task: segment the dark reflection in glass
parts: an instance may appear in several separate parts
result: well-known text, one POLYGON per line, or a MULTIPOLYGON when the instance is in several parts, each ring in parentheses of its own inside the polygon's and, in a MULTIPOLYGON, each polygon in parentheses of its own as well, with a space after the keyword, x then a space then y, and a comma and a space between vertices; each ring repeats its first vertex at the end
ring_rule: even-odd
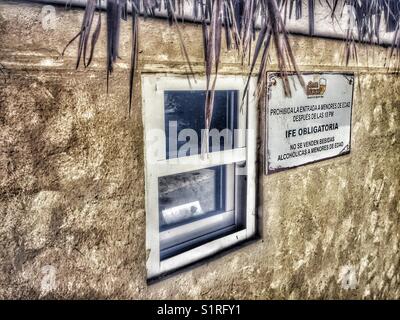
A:
MULTIPOLYGON (((201 130, 204 129, 205 120, 204 107, 205 105, 206 91, 202 90, 193 90, 189 91, 165 91, 164 95, 165 107, 165 127, 167 140, 166 143, 166 151, 167 159, 196 154, 201 153, 201 142, 202 134, 201 130), (178 134, 185 129, 192 129, 196 133, 197 139, 192 140, 185 135, 181 136, 183 141, 178 141, 178 134), (191 149, 187 148, 181 149, 182 145, 191 146, 191 149)), ((238 90, 216 90, 214 101, 213 113, 210 130, 215 129, 220 132, 225 129, 230 130, 224 132, 230 132, 230 138, 223 138, 219 139, 219 145, 213 145, 213 140, 210 136, 209 152, 233 149, 234 143, 234 129, 237 129, 238 97, 238 90)))
POLYGON ((159 178, 159 202, 160 230, 210 216, 210 214, 214 214, 225 211, 225 191, 226 187, 225 170, 225 166, 219 166, 159 178))

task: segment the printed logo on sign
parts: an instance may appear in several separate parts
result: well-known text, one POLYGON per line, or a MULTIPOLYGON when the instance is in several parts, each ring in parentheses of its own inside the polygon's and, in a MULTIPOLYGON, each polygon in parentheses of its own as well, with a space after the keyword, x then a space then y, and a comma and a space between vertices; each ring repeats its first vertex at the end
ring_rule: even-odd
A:
POLYGON ((306 93, 308 97, 322 97, 324 94, 326 90, 327 86, 327 80, 324 78, 320 78, 319 80, 315 81, 309 81, 306 87, 306 93))

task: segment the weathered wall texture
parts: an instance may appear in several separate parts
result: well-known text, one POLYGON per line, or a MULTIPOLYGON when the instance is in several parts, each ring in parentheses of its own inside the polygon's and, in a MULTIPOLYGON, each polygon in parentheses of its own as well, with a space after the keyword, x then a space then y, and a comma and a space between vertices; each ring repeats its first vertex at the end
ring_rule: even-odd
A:
MULTIPOLYGON (((302 70, 348 70, 357 72, 357 88, 353 108, 352 151, 350 155, 267 176, 260 175, 260 219, 261 239, 247 246, 150 286, 145 282, 145 234, 143 142, 139 82, 132 117, 128 117, 129 22, 123 25, 121 58, 112 77, 110 94, 105 93, 104 51, 105 37, 102 33, 93 67, 74 71, 76 44, 69 49, 64 57, 59 56, 63 48, 79 29, 83 11, 57 8, 56 30, 42 29, 40 5, 1 3, 0 8, 0 62, 8 69, 0 74, 0 298, 302 298, 400 298, 400 173, 400 79, 381 70, 386 52, 381 48, 370 48, 369 55, 360 50, 360 65, 344 69, 340 61, 341 43, 327 40, 293 37, 295 52, 302 70)), ((144 72, 185 72, 186 66, 179 47, 176 30, 159 19, 140 22, 140 69, 144 72)), ((191 25, 182 28, 190 55, 198 73, 203 71, 200 27, 191 25)), ((223 73, 245 73, 234 53, 223 54, 223 73)))

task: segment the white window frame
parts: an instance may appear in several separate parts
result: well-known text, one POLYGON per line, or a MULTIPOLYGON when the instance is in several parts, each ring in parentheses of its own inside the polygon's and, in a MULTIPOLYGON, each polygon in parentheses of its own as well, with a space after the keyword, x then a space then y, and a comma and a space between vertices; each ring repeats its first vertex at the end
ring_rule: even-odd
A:
MULTIPOLYGON (((145 153, 146 240, 147 262, 146 260, 147 278, 151 279, 202 259, 254 236, 256 229, 256 210, 255 206, 256 176, 255 164, 256 160, 256 141, 257 133, 256 110, 257 106, 255 94, 256 78, 252 77, 249 84, 249 95, 239 113, 238 128, 245 129, 247 123, 247 130, 242 130, 236 141, 235 149, 209 153, 205 156, 200 154, 184 157, 184 163, 181 158, 166 159, 164 117, 164 90, 205 90, 206 82, 203 75, 196 78, 196 82, 191 81, 191 88, 186 76, 163 74, 142 74, 142 111, 144 127, 145 153), (246 211, 246 228, 228 235, 206 243, 161 261, 160 254, 159 211, 158 181, 159 177, 197 170, 215 166, 236 163, 246 161, 247 186, 246 211), (155 133, 159 133, 159 138, 155 138, 155 133)), ((230 75, 218 75, 215 90, 237 90, 239 94, 238 100, 240 105, 242 100, 244 88, 247 80, 247 76, 230 75)))

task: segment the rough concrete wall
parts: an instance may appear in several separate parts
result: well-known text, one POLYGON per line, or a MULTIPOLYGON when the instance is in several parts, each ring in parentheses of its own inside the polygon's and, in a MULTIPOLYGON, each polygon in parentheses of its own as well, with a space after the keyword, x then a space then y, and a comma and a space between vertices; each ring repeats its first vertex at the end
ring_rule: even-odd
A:
MULTIPOLYGON (((0 83, 0 267, 0 297, 53 297, 74 298, 133 297, 140 286, 145 286, 144 277, 145 256, 144 237, 145 230, 143 156, 141 114, 137 107, 132 117, 128 118, 128 74, 124 66, 120 66, 113 75, 110 92, 107 96, 103 59, 97 60, 89 71, 74 71, 75 45, 63 59, 59 54, 67 42, 78 31, 82 11, 66 13, 63 8, 58 10, 58 30, 46 32, 42 29, 40 15, 41 6, 7 5, 1 3, 0 8, 0 26, 2 37, 0 44, 1 60, 8 70, 9 78, 2 77, 0 83)), ((102 37, 100 45, 103 49, 106 37, 102 37)), ((123 41, 129 46, 126 32, 123 41)))
MULTIPOLYGON (((360 65, 345 68, 340 64, 339 43, 327 40, 293 37, 294 49, 302 70, 356 70, 360 91, 356 90, 353 110, 352 151, 350 155, 267 176, 260 175, 260 226, 262 238, 254 243, 150 286, 145 282, 145 234, 143 142, 139 82, 137 82, 133 116, 129 118, 127 112, 128 91, 129 23, 123 24, 121 58, 112 77, 111 92, 105 95, 104 50, 106 36, 102 33, 93 66, 87 70, 74 71, 76 45, 68 49, 64 58, 59 57, 63 47, 79 29, 83 11, 57 8, 57 28, 45 32, 41 25, 41 5, 0 4, 0 63, 7 67, 8 77, 0 76, 0 298, 42 297, 71 298, 393 298, 400 298, 400 225, 399 130, 400 80, 379 68, 386 54, 382 48, 373 49, 374 62, 361 50, 360 65)), ((140 22, 140 68, 142 72, 161 72, 184 73, 187 69, 179 47, 177 32, 163 21, 146 20, 140 22)), ((182 29, 195 70, 203 73, 200 26, 189 25, 182 29)), ((234 53, 224 53, 222 73, 246 73, 234 53)), ((270 70, 277 69, 273 59, 270 70)))

